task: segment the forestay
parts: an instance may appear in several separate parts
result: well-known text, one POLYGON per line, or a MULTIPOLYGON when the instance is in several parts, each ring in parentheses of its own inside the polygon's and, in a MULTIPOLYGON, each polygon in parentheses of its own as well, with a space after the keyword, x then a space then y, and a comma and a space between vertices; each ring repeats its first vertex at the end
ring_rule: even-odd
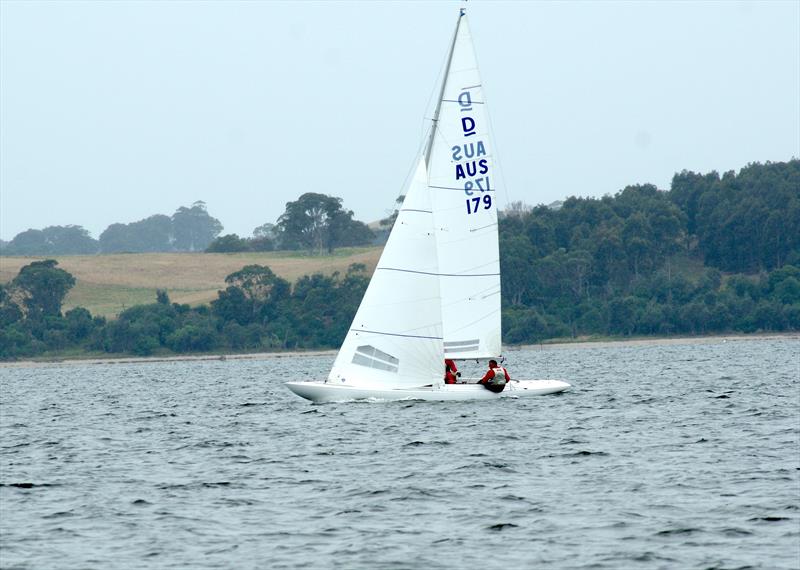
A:
POLYGON ((483 358, 499 356, 501 350, 500 275, 494 166, 489 136, 489 125, 484 96, 466 16, 462 12, 455 33, 427 152, 430 190, 436 229, 436 245, 438 249, 444 356, 451 358, 483 358))
POLYGON ((362 301, 328 378, 328 382, 360 386, 394 388, 411 387, 440 383, 443 375, 443 342, 436 246, 432 210, 427 187, 427 176, 424 159, 420 158, 413 178, 389 238, 362 301))

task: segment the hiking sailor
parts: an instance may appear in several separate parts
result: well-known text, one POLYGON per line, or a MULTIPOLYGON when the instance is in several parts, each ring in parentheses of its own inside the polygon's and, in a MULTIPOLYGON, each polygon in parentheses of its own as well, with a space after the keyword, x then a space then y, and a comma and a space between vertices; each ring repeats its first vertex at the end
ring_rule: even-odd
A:
POLYGON ((489 360, 489 368, 487 372, 479 382, 479 383, 492 392, 499 393, 503 391, 507 382, 511 380, 510 376, 505 368, 498 365, 497 360, 489 360))

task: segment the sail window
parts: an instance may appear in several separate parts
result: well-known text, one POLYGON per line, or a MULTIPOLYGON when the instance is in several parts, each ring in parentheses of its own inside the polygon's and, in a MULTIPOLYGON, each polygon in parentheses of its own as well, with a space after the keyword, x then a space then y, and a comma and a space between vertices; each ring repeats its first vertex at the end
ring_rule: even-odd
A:
POLYGON ((357 347, 352 362, 355 364, 387 371, 397 373, 399 364, 398 359, 370 345, 364 345, 357 347))
POLYGON ((471 339, 473 340, 457 341, 444 341, 444 351, 445 353, 477 351, 479 349, 480 339, 471 339))

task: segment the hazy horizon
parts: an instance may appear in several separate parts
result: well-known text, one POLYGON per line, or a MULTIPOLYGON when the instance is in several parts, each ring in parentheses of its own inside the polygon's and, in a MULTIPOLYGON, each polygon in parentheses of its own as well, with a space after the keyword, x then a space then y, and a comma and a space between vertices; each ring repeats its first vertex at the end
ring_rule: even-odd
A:
MULTIPOLYGON (((0 1, 0 239, 9 240, 24 229, 71 224, 84 226, 96 238, 110 223, 129 223, 203 200, 229 233, 249 236, 256 226, 277 220, 286 203, 310 191, 339 196, 360 221, 371 222, 387 215, 401 189, 418 149, 460 3, 118 2, 14 2, 0 1)), ((703 172, 737 170, 751 162, 784 161, 800 156, 800 2, 618 3, 470 2, 466 5, 486 91, 500 169, 500 199, 537 204, 578 196, 613 194, 629 184, 650 183, 667 189, 673 174, 684 169, 703 172)))

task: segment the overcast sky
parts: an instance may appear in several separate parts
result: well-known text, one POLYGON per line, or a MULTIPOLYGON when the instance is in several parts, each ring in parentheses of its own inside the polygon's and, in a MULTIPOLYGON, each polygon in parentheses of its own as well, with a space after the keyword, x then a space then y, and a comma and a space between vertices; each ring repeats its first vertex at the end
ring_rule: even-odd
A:
MULTIPOLYGON (((112 222, 131 222, 203 199, 228 232, 248 237, 259 224, 275 221, 289 201, 310 190, 342 197, 357 219, 368 222, 385 216, 401 189, 417 152, 460 2, 9 2, 0 2, 0 238, 8 240, 24 229, 73 224, 85 226, 95 238, 112 222)), ((537 205, 573 196, 601 196, 633 183, 650 182, 667 189, 675 171, 737 170, 753 161, 783 161, 800 156, 800 2, 471 2, 467 8, 493 126, 502 184, 499 197, 537 205)))

